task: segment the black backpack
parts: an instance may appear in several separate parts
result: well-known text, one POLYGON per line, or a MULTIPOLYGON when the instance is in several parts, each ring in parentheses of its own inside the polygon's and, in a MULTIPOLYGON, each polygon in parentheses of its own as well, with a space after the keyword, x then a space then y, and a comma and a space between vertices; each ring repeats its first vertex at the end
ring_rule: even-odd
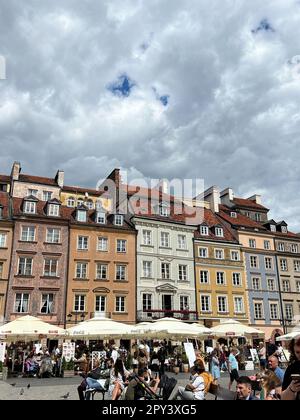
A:
POLYGON ((163 400, 168 400, 172 393, 174 389, 177 384, 177 380, 174 378, 170 378, 166 375, 162 375, 159 386, 160 386, 160 391, 163 400))

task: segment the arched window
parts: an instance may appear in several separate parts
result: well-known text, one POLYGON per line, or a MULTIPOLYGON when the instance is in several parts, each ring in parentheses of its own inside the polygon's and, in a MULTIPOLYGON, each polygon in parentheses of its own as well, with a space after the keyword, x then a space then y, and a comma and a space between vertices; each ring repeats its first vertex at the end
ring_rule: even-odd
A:
POLYGON ((69 197, 67 201, 67 206, 70 207, 75 207, 75 201, 74 197, 69 197))
POLYGON ((92 210, 94 208, 94 204, 92 200, 90 199, 86 202, 86 207, 87 205, 88 209, 92 210))

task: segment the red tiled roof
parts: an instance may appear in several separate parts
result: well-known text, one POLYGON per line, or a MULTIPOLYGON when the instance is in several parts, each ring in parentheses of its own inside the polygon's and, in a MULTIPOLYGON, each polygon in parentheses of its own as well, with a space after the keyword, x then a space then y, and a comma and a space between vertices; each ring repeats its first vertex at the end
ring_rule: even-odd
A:
POLYGON ((8 219, 9 215, 9 194, 4 192, 0 192, 0 204, 3 208, 3 219, 8 219))
POLYGON ((212 212, 212 211, 208 209, 204 209, 204 218, 203 223, 208 224, 206 225, 210 228, 209 231, 209 236, 202 236, 199 230, 195 231, 195 238, 198 239, 206 239, 218 241, 223 242, 233 242, 238 243, 238 242, 234 235, 234 231, 216 214, 212 212), (223 228, 224 232, 224 237, 222 238, 215 236, 211 228, 215 226, 220 226, 223 228))
POLYGON ((238 217, 231 217, 230 212, 233 210, 223 205, 221 205, 219 214, 222 218, 233 226, 238 227, 243 227, 247 228, 258 229, 262 231, 266 231, 266 228, 265 228, 260 224, 245 216, 239 213, 236 213, 238 217))
POLYGON ((0 182, 9 183, 10 181, 10 177, 6 175, 0 175, 0 182))
POLYGON ((292 232, 288 231, 288 233, 276 232, 272 232, 272 234, 278 237, 285 238, 285 237, 288 238, 292 238, 300 240, 300 234, 296 234, 292 232))
POLYGON ((133 195, 154 200, 160 200, 169 202, 173 202, 176 201, 176 197, 172 195, 164 193, 160 190, 155 189, 157 188, 150 189, 152 188, 146 188, 138 186, 126 185, 122 185, 123 189, 126 191, 129 197, 133 196, 133 195))
POLYGON ((19 181, 23 182, 39 184, 43 184, 57 187, 58 185, 54 179, 53 178, 41 177, 23 174, 20 174, 19 179, 19 181))
POLYGON ((234 198, 233 201, 236 207, 240 207, 251 208, 259 210, 269 211, 270 210, 252 200, 239 198, 234 198))
POLYGON ((92 189, 82 187, 64 186, 62 190, 62 192, 68 192, 84 194, 87 193, 91 195, 101 196, 101 195, 105 194, 105 191, 100 191, 92 189))

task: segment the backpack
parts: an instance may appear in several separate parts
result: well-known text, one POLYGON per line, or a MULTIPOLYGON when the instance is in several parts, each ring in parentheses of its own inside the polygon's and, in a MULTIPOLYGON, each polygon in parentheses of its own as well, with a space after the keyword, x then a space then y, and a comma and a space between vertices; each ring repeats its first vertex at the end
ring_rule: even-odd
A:
POLYGON ((166 375, 162 375, 159 386, 160 386, 163 399, 164 400, 168 400, 171 394, 177 384, 177 380, 174 378, 170 378, 166 375))
POLYGON ((204 372, 199 376, 203 376, 202 377, 204 381, 204 394, 207 394, 209 391, 210 387, 214 380, 213 376, 208 372, 204 372))

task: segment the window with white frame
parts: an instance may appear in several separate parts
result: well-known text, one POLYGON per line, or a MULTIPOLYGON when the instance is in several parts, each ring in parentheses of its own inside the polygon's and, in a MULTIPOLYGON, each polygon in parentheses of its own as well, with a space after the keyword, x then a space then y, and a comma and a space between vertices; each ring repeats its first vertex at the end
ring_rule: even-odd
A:
POLYGON ((209 234, 209 230, 208 226, 203 225, 201 226, 200 227, 200 232, 202 236, 208 236, 209 234))
POLYGON ((240 273, 233 273, 232 276, 233 286, 237 287, 241 287, 242 286, 241 275, 240 273))
POLYGON ((85 204, 88 209, 90 210, 94 209, 94 204, 92 200, 87 200, 85 204))
POLYGON ((189 309, 189 297, 187 296, 180 296, 180 311, 184 311, 189 309))
POLYGON ((201 312, 211 312, 211 297, 208 295, 201 295, 201 312))
POLYGON ((106 296, 100 295, 96 295, 95 300, 95 312, 105 313, 106 311, 106 296))
POLYGON ((143 312, 151 311, 152 309, 152 294, 144 293, 142 296, 143 308, 143 312))
POLYGON ((28 189, 28 196, 33 196, 37 198, 38 196, 38 190, 34 189, 28 189))
POLYGON ((7 235, 4 233, 0 233, 0 248, 5 248, 6 246, 7 235))
POLYGON ((116 312, 125 312, 125 297, 123 296, 117 296, 116 299, 116 312))
POLYGON ((97 262, 96 269, 96 279, 99 280, 107 280, 108 278, 108 264, 98 263, 97 262))
POLYGON ((84 198, 80 197, 77 199, 77 206, 81 206, 84 205, 84 200, 85 202, 84 198))
MULTIPOLYGON (((296 281, 296 287, 297 293, 300 293, 300 281, 298 281, 300 280, 296 281)), ((1 275, 0 277, 1 279, 1 275)))
POLYGON ((285 251, 285 244, 283 243, 278 243, 278 248, 277 246, 278 251, 283 252, 285 251))
POLYGON ((87 220, 87 211, 85 210, 77 210, 77 221, 79 222, 83 222, 84 224, 87 220))
POLYGON ((126 265, 117 264, 116 267, 116 280, 121 281, 126 281, 126 265))
POLYGON ((240 261, 240 252, 238 251, 231 251, 231 260, 234 261, 240 261))
POLYGON ((52 198, 52 192, 48 191, 43 191, 43 201, 50 201, 52 198))
POLYGON ((98 241, 97 250, 103 252, 109 251, 108 250, 108 238, 104 237, 98 237, 98 241))
POLYGON ((231 212, 230 214, 231 218, 237 218, 237 213, 235 212, 231 212))
POLYGON ((124 221, 124 217, 125 216, 121 215, 118 214, 114 216, 114 225, 119 226, 123 226, 124 221))
POLYGON ((14 312, 17 313, 28 313, 29 311, 29 299, 30 297, 28 293, 17 293, 15 296, 15 305, 14 312))
POLYGON ((265 267, 268 271, 269 270, 273 269, 273 258, 271 257, 265 257, 265 267))
POLYGON ((169 241, 169 237, 170 237, 169 233, 165 232, 161 232, 161 247, 169 248, 170 243, 169 241))
POLYGON ((209 282, 209 272, 207 271, 201 270, 200 273, 200 283, 203 284, 208 284, 209 282))
POLYGON ((150 261, 143 261, 143 277, 146 278, 152 278, 152 262, 150 261))
POLYGON ((254 239, 249 239, 249 247, 252 248, 256 248, 256 240, 254 239))
POLYGON ((186 250, 187 248, 187 240, 185 235, 178 235, 178 248, 181 250, 186 250))
POLYGON ((55 204, 49 204, 48 207, 48 216, 56 217, 60 216, 59 215, 60 206, 55 204))
POLYGON ((60 229, 54 228, 49 228, 47 229, 46 242, 49 243, 56 244, 60 243, 60 233, 61 233, 60 229))
POLYGON ((73 197, 69 197, 67 201, 67 206, 70 207, 75 207, 75 198, 73 197))
POLYGON ((77 262, 76 265, 76 278, 79 279, 87 279, 88 269, 88 263, 86 262, 77 262))
POLYGON ((0 279, 4 278, 3 277, 3 271, 4 263, 2 262, 0 262, 0 279))
POLYGON ((258 258, 255 256, 250 256, 250 267, 253 268, 258 268, 258 258))
POLYGON ((78 236, 77 249, 80 250, 84 250, 84 251, 88 250, 89 238, 90 237, 84 236, 78 236))
POLYGON ((106 214, 103 212, 97 212, 96 223, 101 224, 106 224, 106 214))
POLYGON ((224 237, 224 232, 223 228, 217 227, 215 229, 215 233, 217 237, 224 237))
POLYGON ((152 245, 152 237, 151 230, 143 230, 143 245, 150 246, 152 245))
POLYGON ((58 261, 57 259, 46 258, 44 262, 44 276, 51 277, 57 277, 58 261))
POLYGON ((261 279, 257 277, 253 277, 252 280, 252 286, 253 290, 261 290, 261 279))
POLYGON ((117 239, 117 253, 126 253, 127 241, 122 239, 117 239))
POLYGON ((32 274, 33 262, 33 258, 24 257, 20 257, 19 260, 18 275, 25 276, 31 276, 32 274))
POLYGON ((285 304, 285 311, 286 319, 290 321, 292 321, 294 316, 293 305, 294 304, 285 304))
POLYGON ((224 250, 220 249, 215 249, 215 258, 220 260, 224 259, 224 250))
POLYGON ((258 222, 262 221, 261 220, 261 214, 259 213, 255 213, 255 220, 258 222))
MULTIPOLYGON (((22 226, 21 241, 28 242, 34 242, 35 238, 35 227, 31 226, 22 226)), ((0 248, 1 246, 1 233, 0 235, 0 248)))
POLYGON ((200 259, 201 258, 208 258, 208 250, 209 249, 200 247, 198 249, 200 259))
POLYGON ((167 217, 169 216, 170 212, 169 208, 168 207, 164 205, 160 205, 159 210, 159 212, 160 216, 167 217))
POLYGON ((291 289, 290 284, 290 280, 284 279, 286 280, 282 280, 282 286, 283 292, 290 292, 291 289))
POLYGON ((276 286, 275 279, 271 278, 270 278, 268 279, 267 280, 268 290, 272 292, 275 291, 276 291, 276 286))
POLYGON ((244 312, 244 301, 243 297, 234 297, 234 310, 235 314, 243 314, 244 312))
POLYGON ((216 281, 217 285, 224 285, 226 284, 225 277, 225 273, 223 272, 217 272, 216 275, 216 281))
POLYGON ((299 272, 300 272, 300 260, 294 260, 294 271, 299 272))
POLYGON ((187 281, 188 279, 188 269, 187 265, 181 265, 180 263, 179 267, 179 271, 178 276, 179 281, 187 281))
POLYGON ((298 245, 296 244, 291 244, 291 252, 294 253, 298 253, 298 245))
POLYGON ((36 202, 29 201, 25 201, 25 207, 24 212, 28 214, 35 214, 36 212, 36 202))
POLYGON ((280 259, 280 265, 281 271, 288 271, 288 264, 286 259, 280 259))
POLYGON ((264 243, 264 249, 266 250, 270 250, 271 248, 271 244, 269 240, 265 240, 264 243))
POLYGON ((170 264, 168 263, 161 263, 161 278, 164 279, 170 279, 170 264))
POLYGON ((44 314, 50 314, 54 313, 54 295, 53 293, 50 293, 46 294, 42 294, 42 297, 41 308, 40 312, 44 314))
POLYGON ((84 295, 75 295, 74 306, 74 311, 77 312, 84 312, 85 310, 85 302, 86 296, 84 295))
POLYGON ((254 316, 256 320, 260 320, 264 319, 264 315, 263 304, 262 302, 254 302, 254 316))
POLYGON ((270 303, 270 316, 271 320, 278 320, 279 318, 279 310, 278 303, 270 303))
POLYGON ((281 228, 281 232, 284 233, 288 233, 288 230, 286 226, 282 226, 281 228))
POLYGON ((227 313, 228 311, 227 301, 227 297, 223 296, 218 296, 218 312, 221 313, 227 313))
POLYGON ((274 225, 270 225, 270 228, 271 232, 276 232, 276 226, 274 225))

